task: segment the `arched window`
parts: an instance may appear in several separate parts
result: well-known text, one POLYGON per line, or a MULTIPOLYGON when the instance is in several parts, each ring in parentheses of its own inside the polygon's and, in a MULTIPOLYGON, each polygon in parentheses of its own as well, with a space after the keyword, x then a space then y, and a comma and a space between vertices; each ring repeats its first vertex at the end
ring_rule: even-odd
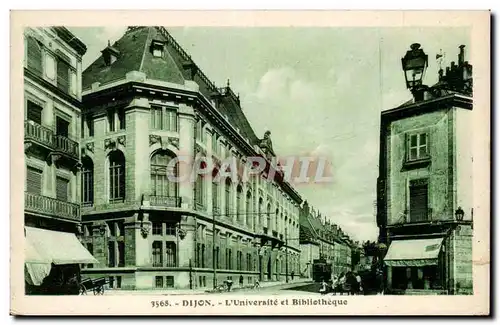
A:
POLYGON ((250 221, 254 219, 254 218, 252 206, 252 198, 251 191, 247 191, 246 200, 246 224, 247 226, 251 226, 252 222, 250 221))
POLYGON ((94 201, 94 185, 93 181, 94 171, 94 166, 92 160, 87 156, 82 159, 82 169, 81 174, 82 182, 81 180, 82 192, 82 203, 85 205, 92 205, 94 201))
POLYGON ((31 37, 27 37, 27 68, 39 76, 43 76, 42 53, 42 48, 39 42, 35 38, 31 37))
POLYGON ((151 158, 151 195, 158 197, 177 197, 177 183, 174 181, 169 181, 169 175, 177 178, 177 168, 174 166, 169 166, 169 162, 176 157, 168 151, 164 150, 158 150, 151 158))
POLYGON ((242 187, 243 186, 239 185, 237 187, 237 208, 236 206, 237 220, 238 222, 242 222, 243 220, 243 200, 242 187))
POLYGON ((109 154, 109 197, 110 201, 123 201, 125 198, 125 158, 122 152, 117 149, 109 154))
POLYGON ((226 215, 227 217, 231 217, 232 210, 232 206, 233 202, 232 201, 231 188, 232 186, 230 178, 228 178, 226 179, 225 190, 225 205, 226 215))

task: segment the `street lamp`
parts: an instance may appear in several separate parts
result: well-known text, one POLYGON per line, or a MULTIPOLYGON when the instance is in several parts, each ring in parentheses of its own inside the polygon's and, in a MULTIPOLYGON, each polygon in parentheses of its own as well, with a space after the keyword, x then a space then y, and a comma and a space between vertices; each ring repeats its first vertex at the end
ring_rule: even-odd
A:
POLYGON ((415 43, 410 46, 410 50, 407 51, 405 56, 402 59, 402 67, 405 74, 406 85, 413 93, 419 90, 422 86, 422 82, 428 63, 428 55, 420 48, 421 44, 415 43))
POLYGON ((464 210, 460 207, 459 206, 455 212, 455 216, 457 221, 462 221, 464 217, 464 210))

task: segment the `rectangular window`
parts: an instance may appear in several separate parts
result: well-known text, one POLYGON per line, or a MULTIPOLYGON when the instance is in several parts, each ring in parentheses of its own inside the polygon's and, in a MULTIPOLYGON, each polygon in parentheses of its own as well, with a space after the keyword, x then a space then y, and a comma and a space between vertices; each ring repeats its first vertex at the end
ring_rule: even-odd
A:
POLYGON ((69 93, 70 79, 69 73, 70 69, 70 65, 65 61, 59 58, 57 60, 57 84, 58 88, 68 93, 69 93))
POLYGON ((410 193, 410 222, 420 222, 428 220, 428 184, 426 178, 421 180, 416 180, 411 182, 409 191, 410 193))
POLYGON ((203 206, 204 204, 204 181, 202 175, 198 174, 196 179, 195 186, 195 196, 196 204, 200 206, 203 206))
POLYGON ((37 40, 32 37, 27 37, 27 68, 36 74, 36 75, 41 77, 43 72, 42 57, 42 46, 37 40))
POLYGON ((162 248, 163 242, 159 241, 155 241, 152 246, 153 264, 154 267, 159 267, 163 266, 162 257, 162 248))
POLYGON ((175 267, 176 265, 176 244, 173 242, 166 242, 166 266, 169 267, 175 267))
POLYGON ((176 224, 174 223, 166 223, 166 228, 165 235, 176 235, 176 224))
POLYGON ((121 130, 125 130, 126 128, 125 112, 124 108, 120 108, 118 109, 118 113, 119 129, 121 130))
POLYGON ((119 288, 121 288, 122 278, 121 276, 117 276, 116 278, 117 282, 117 288, 121 289, 119 288))
POLYGON ((218 138, 217 134, 214 133, 212 136, 212 152, 216 154, 218 154, 219 153, 218 138))
POLYGON ((27 167, 27 192, 39 195, 43 194, 42 193, 42 178, 43 174, 42 171, 31 167, 27 167))
POLYGON ((69 121, 59 117, 56 117, 56 134, 59 135, 66 137, 70 136, 69 135, 69 121))
POLYGON ((152 234, 155 235, 162 235, 162 223, 158 222, 153 222, 152 225, 152 234))
POLYGON ((89 116, 86 118, 88 130, 88 135, 89 137, 93 137, 94 135, 94 120, 92 116, 89 116))
POLYGON ((56 177, 56 198, 59 200, 64 201, 68 201, 69 184, 69 180, 65 178, 60 177, 56 177))
POLYGON ((166 287, 169 288, 173 288, 174 286, 174 276, 166 276, 166 287))
POLYGON ((163 288, 164 284, 163 283, 163 276, 155 276, 155 287, 158 288, 163 288))
POLYGON ((108 132, 115 132, 115 117, 114 110, 109 110, 107 115, 108 123, 108 132))
POLYGON ((108 267, 114 267, 115 265, 116 256, 115 251, 115 241, 108 241, 108 267))
POLYGON ((213 182, 212 185, 212 201, 213 211, 215 214, 220 212, 219 209, 220 209, 219 198, 219 189, 218 184, 217 182, 213 182))
POLYGON ((151 128, 159 130, 161 130, 163 126, 163 120, 162 107, 158 106, 151 106, 150 115, 151 113, 150 118, 151 128))
POLYGON ((125 265, 125 246, 123 241, 119 241, 117 242, 118 246, 118 266, 120 267, 124 267, 125 265))
POLYGON ((408 159, 409 161, 427 158, 428 156, 428 142, 427 133, 422 133, 418 134, 413 134, 409 136, 408 143, 408 159))
POLYGON ((42 123, 42 112, 43 108, 39 105, 29 100, 27 102, 27 120, 32 121, 36 123, 41 125, 42 123))
POLYGON ((177 131, 177 111, 174 109, 165 108, 165 117, 164 130, 173 131, 177 131))

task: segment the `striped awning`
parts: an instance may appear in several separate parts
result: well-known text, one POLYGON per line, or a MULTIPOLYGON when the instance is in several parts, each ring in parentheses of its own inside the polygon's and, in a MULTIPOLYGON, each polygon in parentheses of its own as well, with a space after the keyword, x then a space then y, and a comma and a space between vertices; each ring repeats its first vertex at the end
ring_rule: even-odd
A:
POLYGON ((389 249, 384 259, 385 265, 394 267, 396 266, 408 267, 415 266, 419 267, 429 265, 437 265, 438 259, 442 244, 443 238, 438 238, 421 239, 405 240, 395 240, 391 242, 389 249))

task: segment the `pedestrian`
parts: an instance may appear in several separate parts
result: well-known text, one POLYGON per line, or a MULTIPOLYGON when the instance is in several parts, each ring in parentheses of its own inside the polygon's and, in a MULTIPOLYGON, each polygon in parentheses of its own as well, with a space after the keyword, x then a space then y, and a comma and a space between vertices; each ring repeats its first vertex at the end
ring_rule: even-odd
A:
POLYGON ((293 282, 294 276, 294 271, 292 271, 291 274, 291 279, 293 282))
POLYGON ((322 294, 326 294, 327 292, 327 283, 323 280, 321 284, 321 286, 319 292, 322 294))
POLYGON ((233 282, 231 279, 226 280, 227 282, 227 291, 229 292, 231 289, 233 282))
POLYGON ((242 287, 243 287, 244 280, 243 275, 240 275, 239 280, 240 289, 242 287))
POLYGON ((259 288, 260 287, 260 283, 258 279, 256 279, 254 284, 254 288, 259 288))
POLYGON ((358 294, 362 291, 362 289, 361 278, 359 274, 357 272, 355 273, 356 277, 356 283, 357 281, 356 290, 358 294))

